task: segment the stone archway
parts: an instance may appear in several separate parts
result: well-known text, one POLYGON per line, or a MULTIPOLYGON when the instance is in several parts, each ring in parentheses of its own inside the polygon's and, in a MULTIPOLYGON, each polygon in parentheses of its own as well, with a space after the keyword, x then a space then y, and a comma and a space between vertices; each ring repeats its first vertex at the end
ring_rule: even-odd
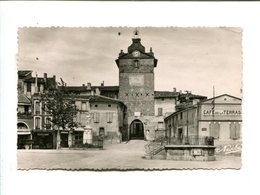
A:
POLYGON ((29 129, 29 127, 25 122, 21 122, 21 121, 17 123, 17 129, 29 129))
POLYGON ((135 121, 134 119, 130 125, 129 130, 129 137, 130 141, 132 139, 142 139, 143 141, 144 137, 144 126, 141 120, 137 119, 135 119, 135 121))

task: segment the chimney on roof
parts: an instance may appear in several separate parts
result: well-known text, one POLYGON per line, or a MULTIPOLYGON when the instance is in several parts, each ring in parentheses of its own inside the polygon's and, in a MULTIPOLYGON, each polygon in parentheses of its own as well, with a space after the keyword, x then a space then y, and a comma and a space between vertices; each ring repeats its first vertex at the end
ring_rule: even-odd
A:
POLYGON ((43 74, 45 86, 47 86, 47 73, 45 73, 43 74))
POLYGON ((35 93, 38 93, 38 76, 36 71, 35 84, 35 93))
POLYGON ((173 92, 176 92, 178 90, 175 88, 173 88, 173 92))
POLYGON ((95 89, 95 95, 100 95, 100 91, 98 87, 95 89))
POLYGON ((104 80, 101 84, 101 86, 104 86, 104 80))
POLYGON ((91 83, 87 83, 87 90, 91 90, 91 83))
POLYGON ((85 87, 85 84, 82 84, 83 87, 85 87))

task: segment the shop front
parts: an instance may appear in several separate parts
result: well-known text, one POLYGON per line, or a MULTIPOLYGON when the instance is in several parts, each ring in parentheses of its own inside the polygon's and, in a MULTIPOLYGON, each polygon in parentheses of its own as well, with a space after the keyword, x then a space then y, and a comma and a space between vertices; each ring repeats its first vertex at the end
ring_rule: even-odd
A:
POLYGON ((28 125, 27 123, 19 121, 17 124, 17 149, 31 149, 32 147, 32 139, 31 130, 28 125))
POLYGON ((54 141, 53 136, 54 136, 52 130, 41 130, 43 131, 37 130, 39 131, 33 131, 32 135, 33 141, 33 146, 32 144, 33 149, 52 149, 54 148, 53 139, 54 141))
POLYGON ((31 132, 20 132, 18 131, 17 147, 19 149, 31 149, 32 145, 32 143, 31 132))
POLYGON ((214 137, 216 144, 227 143, 242 139, 241 138, 242 115, 241 106, 241 99, 226 94, 204 101, 201 105, 200 110, 199 127, 199 131, 200 135, 205 136, 210 136, 214 137))

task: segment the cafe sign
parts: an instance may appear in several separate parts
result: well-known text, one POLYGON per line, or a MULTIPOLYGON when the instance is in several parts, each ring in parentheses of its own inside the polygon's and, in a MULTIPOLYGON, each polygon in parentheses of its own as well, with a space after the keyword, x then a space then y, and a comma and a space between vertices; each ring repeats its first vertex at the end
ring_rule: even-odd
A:
POLYGON ((203 110, 203 115, 207 115, 210 116, 214 115, 219 116, 232 116, 230 115, 234 116, 237 116, 242 114, 240 110, 218 110, 213 109, 209 110, 203 110))

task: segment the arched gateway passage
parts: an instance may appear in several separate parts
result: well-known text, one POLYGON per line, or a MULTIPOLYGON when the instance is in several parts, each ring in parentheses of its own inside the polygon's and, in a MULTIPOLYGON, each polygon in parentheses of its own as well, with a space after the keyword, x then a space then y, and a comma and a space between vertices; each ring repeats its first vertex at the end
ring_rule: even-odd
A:
POLYGON ((130 124, 130 136, 129 134, 130 139, 144 139, 144 128, 143 124, 140 120, 136 119, 130 124))

